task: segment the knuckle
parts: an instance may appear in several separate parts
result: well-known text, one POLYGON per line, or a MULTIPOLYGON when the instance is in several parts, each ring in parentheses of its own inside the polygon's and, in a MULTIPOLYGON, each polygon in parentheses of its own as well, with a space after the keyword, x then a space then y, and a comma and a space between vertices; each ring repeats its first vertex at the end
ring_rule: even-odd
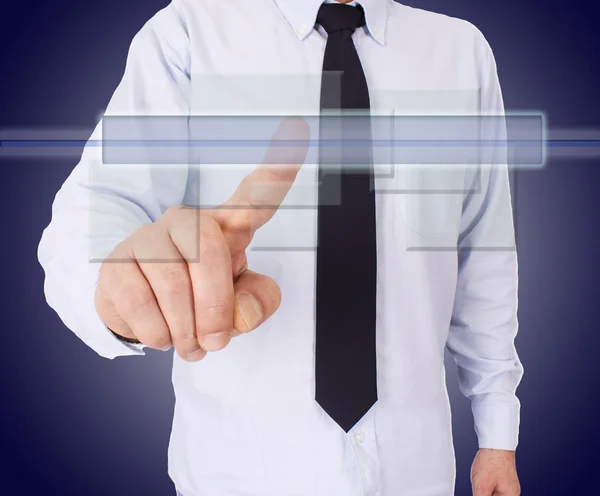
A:
POLYGON ((133 315, 148 309, 154 302, 154 297, 147 292, 135 287, 131 288, 125 288, 119 296, 121 311, 127 315, 133 315))
POLYGON ((167 220, 172 220, 180 216, 183 210, 181 205, 176 205, 168 208, 163 215, 163 218, 167 220))
POLYGON ((181 227, 186 229, 195 228, 197 229, 199 210, 185 205, 175 205, 166 210, 161 219, 168 225, 172 227, 181 227))
POLYGON ((205 235, 201 237, 199 247, 199 251, 200 259, 204 262, 209 262, 224 259, 225 252, 225 248, 220 241, 220 239, 213 235, 205 235))
POLYGON ((101 264, 99 271, 99 284, 106 284, 107 287, 111 287, 118 278, 119 274, 119 265, 121 265, 112 259, 108 258, 101 264))
POLYGON ((200 236, 209 238, 215 236, 220 231, 220 227, 217 221, 210 215, 200 213, 198 217, 194 219, 198 224, 200 228, 200 236))
MULTIPOLYGON (((246 232, 250 232, 250 224, 251 213, 250 209, 254 206, 248 202, 246 205, 236 199, 235 203, 230 204, 225 219, 225 227, 227 231, 234 232, 237 234, 242 234, 246 232)), ((248 180, 244 180, 243 183, 248 180)))
POLYGON ((168 297, 178 297, 189 292, 190 290, 190 285, 188 273, 183 267, 179 266, 180 267, 167 268, 162 275, 162 282, 165 292, 168 297))
POLYGON ((151 238, 156 230, 156 223, 149 223, 151 224, 146 224, 140 227, 134 232, 132 236, 132 240, 134 244, 139 243, 140 241, 144 242, 151 238))
POLYGON ((239 233, 243 232, 247 223, 248 214, 240 208, 232 208, 228 216, 227 221, 227 229, 234 232, 239 233))
POLYGON ((129 239, 129 238, 119 243, 107 257, 100 263, 98 284, 105 284, 108 289, 119 287, 123 274, 124 269, 134 262, 130 255, 129 250, 131 243, 125 244, 129 239))

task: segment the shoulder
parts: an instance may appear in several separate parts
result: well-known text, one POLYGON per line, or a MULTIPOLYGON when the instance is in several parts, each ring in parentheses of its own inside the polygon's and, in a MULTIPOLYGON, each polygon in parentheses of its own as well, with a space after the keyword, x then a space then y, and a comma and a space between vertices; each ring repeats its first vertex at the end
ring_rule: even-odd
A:
POLYGON ((488 41, 480 29, 470 22, 463 19, 404 5, 391 0, 387 0, 388 4, 388 21, 386 31, 386 38, 394 50, 403 51, 407 50, 417 57, 443 67, 451 65, 459 70, 462 78, 473 78, 479 86, 486 84, 484 80, 496 71, 495 57, 488 41))
POLYGON ((130 50, 130 55, 140 59, 153 59, 158 57, 185 72, 189 62, 189 40, 187 22, 187 12, 189 0, 172 0, 168 5, 154 14, 139 30, 132 39, 130 50))
POLYGON ((403 33, 417 40, 445 43, 458 43, 462 45, 469 45, 477 49, 488 49, 489 45, 483 33, 472 23, 464 19, 409 6, 390 0, 388 0, 388 34, 403 33))

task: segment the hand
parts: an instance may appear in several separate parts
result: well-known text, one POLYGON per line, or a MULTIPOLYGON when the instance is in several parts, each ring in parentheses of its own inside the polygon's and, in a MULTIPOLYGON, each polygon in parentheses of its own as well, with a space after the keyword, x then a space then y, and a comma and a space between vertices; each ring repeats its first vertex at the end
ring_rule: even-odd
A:
MULTIPOLYGON (((257 230, 273 216, 284 199, 306 157, 307 147, 271 147, 267 152, 264 162, 243 180, 231 198, 218 208, 201 210, 178 206, 170 208, 160 219, 139 229, 118 245, 102 264, 95 296, 95 306, 98 314, 110 330, 124 338, 135 339, 149 347, 164 350, 174 346, 180 357, 187 361, 199 361, 210 351, 217 351, 227 346, 231 338, 255 329, 276 311, 281 301, 281 292, 275 281, 268 277, 248 270, 245 251, 257 230)), ((309 140, 309 130, 305 120, 289 118, 283 121, 273 138, 288 140, 294 139, 309 140)))
POLYGON ((516 496, 520 495, 520 485, 516 469, 515 452, 513 451, 490 449, 480 449, 477 454, 474 460, 471 471, 471 478, 474 496, 516 496))

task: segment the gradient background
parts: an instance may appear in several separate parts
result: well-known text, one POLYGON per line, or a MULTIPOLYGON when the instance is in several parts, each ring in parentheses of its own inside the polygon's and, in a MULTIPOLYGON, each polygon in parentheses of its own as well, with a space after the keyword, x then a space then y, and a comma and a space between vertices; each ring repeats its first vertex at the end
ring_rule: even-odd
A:
MULTIPOLYGON (((2 338, 0 366, 0 445, 4 459, 0 466, 0 493, 8 494, 20 487, 18 494, 99 495, 172 495, 174 489, 165 469, 174 398, 170 381, 171 353, 149 352, 145 358, 102 359, 80 342, 45 303, 42 290, 43 274, 35 256, 42 229, 49 223, 54 195, 78 160, 79 149, 72 158, 1 160, 0 204, 4 225, 0 239, 2 338)), ((599 251, 600 159, 552 159, 544 171, 519 171, 516 194, 518 240, 520 260, 520 333, 516 341, 526 371, 518 393, 523 403, 518 463, 524 495, 597 495, 596 472, 600 462, 599 351, 600 345, 599 251)), ((0 129, 26 127, 92 128, 122 76, 127 51, 133 35, 168 0, 39 1, 3 2, 0 15, 0 129)), ((507 110, 536 110, 545 112, 550 128, 600 128, 600 29, 600 0, 406 0, 408 4, 468 19, 483 31, 495 52, 507 110)), ((470 494, 468 471, 477 447, 468 403, 457 390, 454 365, 448 362, 457 462, 457 496, 470 494)))

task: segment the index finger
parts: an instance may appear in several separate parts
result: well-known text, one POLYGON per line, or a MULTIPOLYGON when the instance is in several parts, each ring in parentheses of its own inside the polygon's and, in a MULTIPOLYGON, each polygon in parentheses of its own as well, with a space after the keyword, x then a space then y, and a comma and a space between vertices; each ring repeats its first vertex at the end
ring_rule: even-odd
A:
POLYGON ((273 136, 271 144, 266 153, 264 161, 250 174, 244 178, 235 192, 225 203, 212 212, 212 216, 221 226, 224 232, 245 234, 244 240, 239 242, 247 246, 254 232, 271 219, 285 198, 306 158, 308 147, 306 143, 310 137, 309 126, 303 118, 286 118, 281 124, 273 136), (274 142, 281 141, 300 141, 296 144, 278 145, 274 142))

